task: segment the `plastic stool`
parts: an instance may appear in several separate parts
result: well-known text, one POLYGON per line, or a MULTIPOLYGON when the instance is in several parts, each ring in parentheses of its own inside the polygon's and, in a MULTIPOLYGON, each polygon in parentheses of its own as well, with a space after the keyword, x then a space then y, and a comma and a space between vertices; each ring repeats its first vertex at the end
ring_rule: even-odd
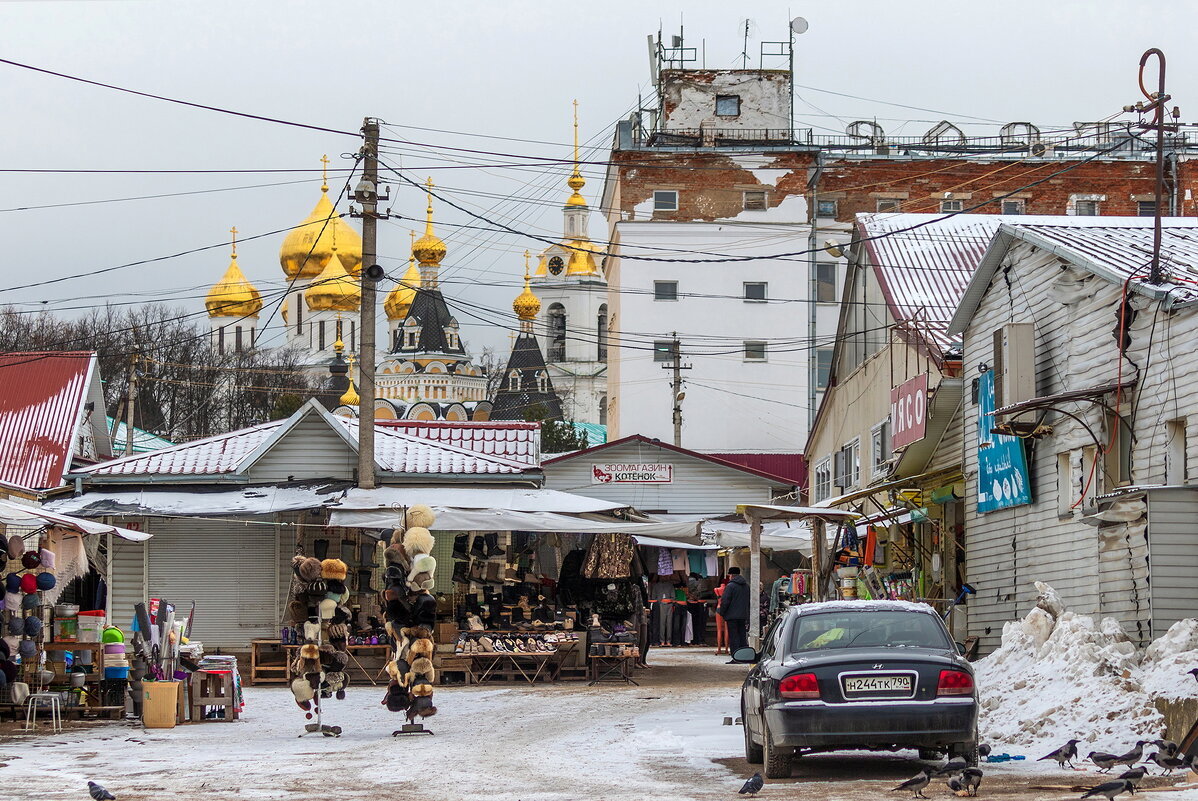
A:
POLYGON ((61 711, 61 696, 57 693, 34 693, 29 696, 27 700, 25 730, 29 731, 36 727, 37 711, 41 701, 48 701, 51 715, 52 732, 58 732, 63 730, 61 711))

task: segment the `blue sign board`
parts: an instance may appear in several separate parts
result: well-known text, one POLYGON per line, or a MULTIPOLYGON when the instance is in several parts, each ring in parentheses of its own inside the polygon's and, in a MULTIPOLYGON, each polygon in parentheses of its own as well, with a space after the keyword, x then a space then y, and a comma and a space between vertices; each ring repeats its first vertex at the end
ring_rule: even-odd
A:
POLYGON ((980 513, 1031 503, 1031 488, 1023 443, 1018 437, 991 433, 994 426, 995 396, 994 373, 988 370, 980 376, 978 383, 979 426, 978 435, 978 485, 977 508, 980 513))

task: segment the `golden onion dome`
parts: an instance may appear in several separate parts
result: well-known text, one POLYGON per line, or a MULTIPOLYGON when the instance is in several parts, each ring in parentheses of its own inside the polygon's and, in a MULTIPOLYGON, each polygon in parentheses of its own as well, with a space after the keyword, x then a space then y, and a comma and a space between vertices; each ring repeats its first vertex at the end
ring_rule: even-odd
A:
POLYGON ((259 292, 246 278, 237 263, 236 244, 235 236, 238 229, 232 228, 233 240, 231 261, 223 276, 212 288, 206 296, 205 304, 209 317, 256 317, 264 306, 259 292))
POLYGON ((419 270, 413 257, 409 261, 409 267, 399 283, 389 292, 384 302, 384 310, 389 320, 401 320, 406 318, 421 282, 419 270))
POLYGON ((434 185, 430 177, 427 181, 428 190, 428 203, 426 211, 426 226, 424 235, 413 244, 412 253, 421 265, 433 266, 439 264, 448 252, 445 243, 435 234, 433 224, 432 189, 434 185))
MULTIPOLYGON (((349 275, 339 258, 330 258, 321 273, 317 275, 305 293, 305 299, 310 311, 358 311, 361 297, 360 284, 349 275)), ((335 246, 330 255, 335 256, 337 252, 335 246)))
POLYGON ((523 291, 514 299, 512 306, 518 318, 523 321, 533 321, 541 309, 541 301, 531 290, 530 286, 529 261, 529 252, 525 251, 525 270, 523 291))
MULTIPOLYGON (((360 403, 360 397, 355 387, 352 377, 349 377, 349 386, 339 399, 339 404, 347 406, 358 406, 360 403)), ((351 365, 352 368, 352 360, 351 365)))
POLYGON ((308 217, 286 235, 279 253, 280 264, 288 278, 313 278, 322 272, 332 255, 333 227, 329 218, 337 214, 327 195, 327 186, 323 186, 321 197, 308 217))
POLYGON ((362 259, 362 239, 358 231, 341 217, 337 216, 332 220, 331 225, 334 229, 334 236, 338 246, 337 255, 345 269, 353 278, 360 278, 362 259))

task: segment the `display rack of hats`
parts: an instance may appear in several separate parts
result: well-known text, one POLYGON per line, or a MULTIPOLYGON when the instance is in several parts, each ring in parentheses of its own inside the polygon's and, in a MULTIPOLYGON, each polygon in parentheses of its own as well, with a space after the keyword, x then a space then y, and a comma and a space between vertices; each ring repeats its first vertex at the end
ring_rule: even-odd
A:
POLYGON ((434 654, 433 629, 436 622, 437 602, 432 593, 435 583, 436 559, 431 555, 436 542, 430 531, 435 522, 434 512, 423 504, 399 510, 400 526, 391 531, 389 543, 384 551, 383 600, 386 630, 395 647, 386 667, 390 680, 382 703, 390 711, 404 713, 408 723, 392 734, 432 733, 415 721, 430 717, 438 713, 432 697, 436 674, 432 659, 434 654))
MULTIPOLYGON (((56 660, 47 665, 44 644, 49 635, 53 612, 51 607, 43 603, 44 593, 56 588, 55 557, 44 538, 37 541, 37 546, 31 549, 25 536, 14 534, 6 538, 0 535, 0 550, 7 558, 4 564, 9 571, 5 578, 4 607, 6 644, 9 655, 19 665, 18 676, 28 685, 43 691, 57 676, 55 665, 63 675, 61 683, 67 684, 64 654, 61 665, 56 660)), ((71 701, 78 701, 78 692, 71 695, 71 701)))
POLYGON ((302 633, 303 641, 291 666, 292 679, 291 688, 296 704, 303 710, 308 721, 302 736, 318 733, 330 737, 340 736, 342 727, 324 724, 322 701, 334 697, 343 701, 348 681, 346 670, 349 660, 347 647, 351 614, 345 604, 350 597, 346 583, 348 567, 341 559, 307 557, 300 553, 292 559, 293 576, 285 623, 302 633))

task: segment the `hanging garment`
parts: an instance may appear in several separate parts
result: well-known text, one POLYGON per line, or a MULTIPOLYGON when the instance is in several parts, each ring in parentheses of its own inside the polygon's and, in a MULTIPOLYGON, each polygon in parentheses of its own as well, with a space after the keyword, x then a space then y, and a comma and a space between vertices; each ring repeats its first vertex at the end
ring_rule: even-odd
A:
POLYGON ((706 575, 710 577, 719 576, 718 558, 714 551, 708 551, 705 558, 706 564, 706 575))
POLYGON ((537 546, 537 558, 540 575, 546 578, 556 580, 560 577, 561 555, 560 548, 543 541, 537 546))
POLYGON ((688 550, 689 571, 697 574, 701 577, 707 577, 708 575, 705 556, 703 551, 695 550, 688 550))
POLYGON ((672 570, 686 573, 689 567, 689 563, 686 551, 681 549, 673 549, 671 552, 672 570))
POLYGON ((621 533, 594 535, 583 568, 583 576, 592 579, 610 579, 629 578, 631 574, 631 566, 635 545, 631 536, 621 533))
POLYGON ((673 565, 669 549, 665 548, 658 548, 657 570, 656 571, 658 575, 670 575, 673 571, 673 565))

